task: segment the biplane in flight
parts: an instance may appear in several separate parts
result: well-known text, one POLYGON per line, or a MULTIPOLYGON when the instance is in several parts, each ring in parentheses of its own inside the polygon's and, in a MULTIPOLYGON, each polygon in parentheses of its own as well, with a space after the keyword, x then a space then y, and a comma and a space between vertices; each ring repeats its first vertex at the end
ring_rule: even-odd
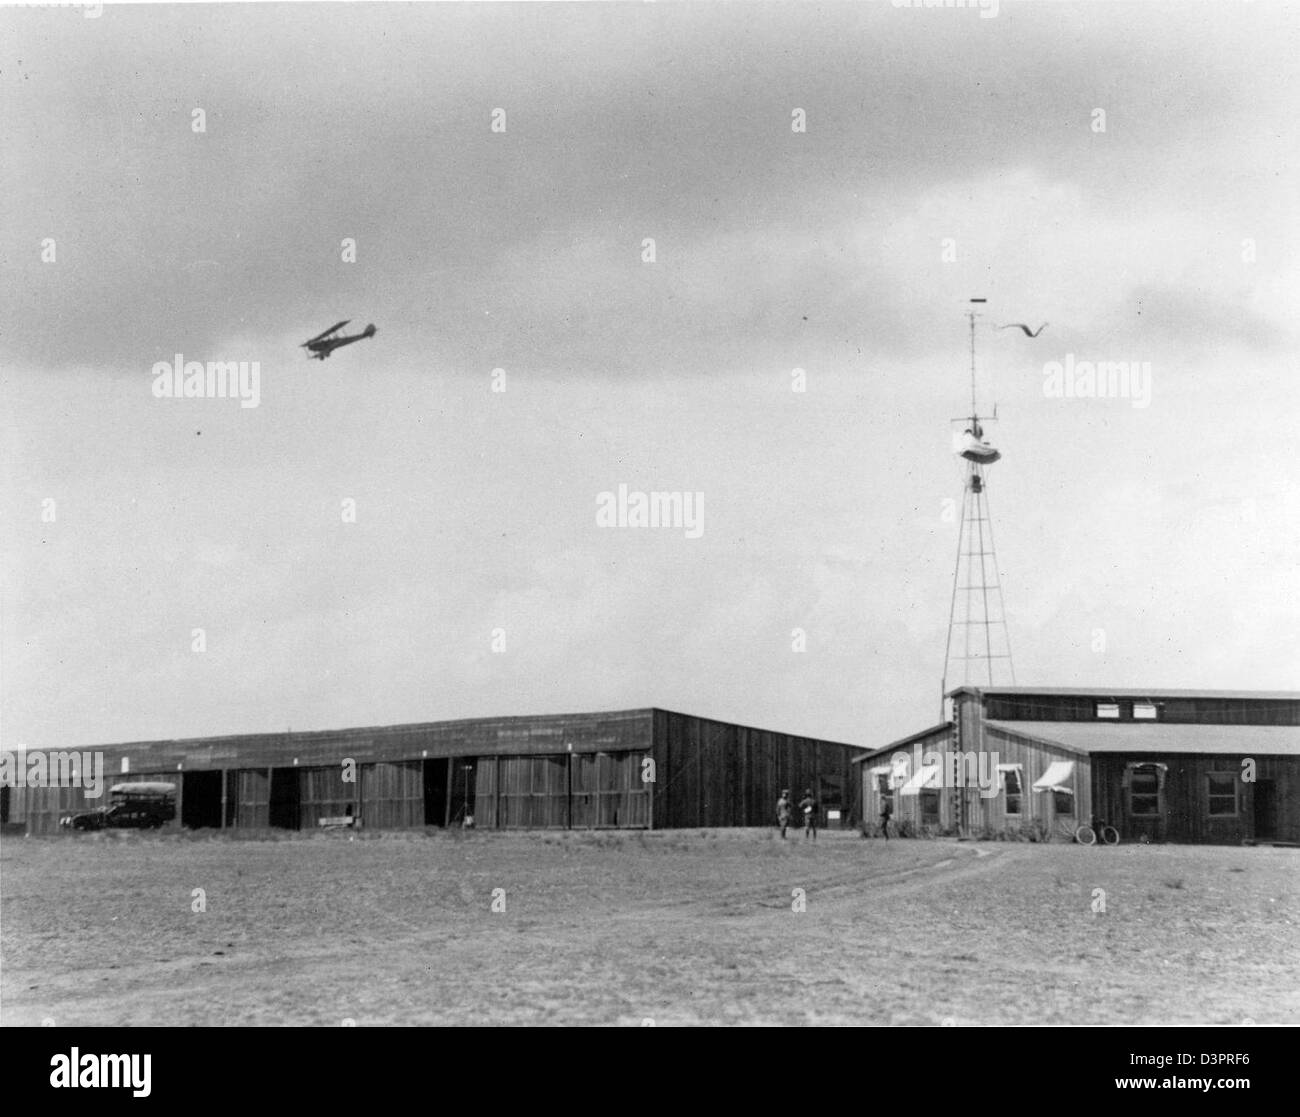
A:
POLYGON ((335 349, 375 335, 377 331, 373 324, 369 324, 363 332, 353 335, 334 335, 351 321, 343 320, 300 346, 309 349, 309 359, 325 360, 335 349))

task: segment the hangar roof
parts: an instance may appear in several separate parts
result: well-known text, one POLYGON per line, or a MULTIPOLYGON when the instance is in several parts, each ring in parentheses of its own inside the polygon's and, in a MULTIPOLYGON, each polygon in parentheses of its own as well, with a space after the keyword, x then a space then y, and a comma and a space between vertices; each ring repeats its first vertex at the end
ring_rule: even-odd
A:
POLYGON ((1047 742, 1081 754, 1099 754, 1156 752, 1174 754, 1289 755, 1300 756, 1300 726, 1193 724, 1158 722, 1121 722, 1031 721, 986 719, 984 724, 1003 733, 1047 742))
MULTIPOLYGON (((405 759, 612 750, 650 748, 656 712, 673 717, 694 717, 659 707, 581 713, 504 716, 325 730, 301 730, 83 745, 108 754, 115 766, 124 757, 136 773, 224 767, 312 766, 335 763, 345 755, 361 762, 405 759)), ((863 746, 699 717, 701 722, 863 752, 863 746)))

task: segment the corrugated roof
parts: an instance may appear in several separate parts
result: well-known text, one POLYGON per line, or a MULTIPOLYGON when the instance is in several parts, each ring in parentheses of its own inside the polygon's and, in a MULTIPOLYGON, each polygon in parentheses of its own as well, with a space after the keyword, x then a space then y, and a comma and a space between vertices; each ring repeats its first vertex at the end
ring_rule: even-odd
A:
POLYGON ((1101 698, 1190 698, 1300 701, 1300 691, 1258 691, 1149 688, 1099 688, 1020 686, 994 687, 962 686, 948 692, 948 697, 960 693, 973 693, 981 695, 1023 695, 1101 698))
POLYGON ((1048 742, 1081 754, 1111 753, 1224 754, 1245 756, 1266 755, 1300 755, 1300 726, 1211 725, 1156 722, 1105 723, 1093 722, 996 720, 986 719, 985 726, 1010 734, 1048 742))

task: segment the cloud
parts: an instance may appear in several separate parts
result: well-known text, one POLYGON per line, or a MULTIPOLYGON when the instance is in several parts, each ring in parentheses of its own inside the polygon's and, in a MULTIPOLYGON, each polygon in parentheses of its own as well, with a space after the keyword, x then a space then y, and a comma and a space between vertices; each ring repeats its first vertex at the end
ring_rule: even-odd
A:
POLYGON ((0 116, 5 145, 0 271, 12 311, 0 327, 5 736, 70 742, 654 704, 848 740, 880 742, 932 721, 947 621, 955 527, 941 513, 961 492, 947 422, 968 407, 966 310, 973 295, 991 299, 979 342, 979 396, 1001 408, 990 494, 1021 681, 1269 687, 1294 677, 1292 433, 1300 423, 1290 366, 1298 239, 1287 171, 1295 147, 1294 16, 1263 5, 1004 5, 1000 15, 871 7, 356 5, 327 21, 297 9, 113 9, 91 24, 14 11, 0 116), (597 529, 594 494, 619 485, 706 493, 703 538, 597 529), (262 404, 152 399, 148 369, 175 356, 260 361, 262 404), (1064 357, 1153 362, 1153 402, 1046 398, 1041 368, 1064 357), (343 317, 379 325, 377 339, 310 363, 297 344, 343 317), (1039 340, 987 327, 1018 320, 1052 323, 1039 340), (192 628, 208 630, 206 659, 188 650, 192 628), (1105 655, 1089 650, 1095 627, 1110 634, 1105 655), (1257 509, 1249 530, 1234 519, 1248 498, 1257 509), (507 109, 508 131, 490 131, 492 108, 507 109), (489 650, 493 628, 507 630, 507 653, 489 650), (808 132, 790 130, 792 108, 806 110, 808 132))

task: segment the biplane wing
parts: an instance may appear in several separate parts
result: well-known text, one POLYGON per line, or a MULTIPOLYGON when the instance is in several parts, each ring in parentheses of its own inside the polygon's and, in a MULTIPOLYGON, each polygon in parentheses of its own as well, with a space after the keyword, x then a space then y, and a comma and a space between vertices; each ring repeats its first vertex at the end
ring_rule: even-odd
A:
POLYGON ((350 320, 344 320, 337 323, 313 338, 304 343, 302 343, 303 347, 308 347, 318 342, 339 330, 350 322, 350 320))

